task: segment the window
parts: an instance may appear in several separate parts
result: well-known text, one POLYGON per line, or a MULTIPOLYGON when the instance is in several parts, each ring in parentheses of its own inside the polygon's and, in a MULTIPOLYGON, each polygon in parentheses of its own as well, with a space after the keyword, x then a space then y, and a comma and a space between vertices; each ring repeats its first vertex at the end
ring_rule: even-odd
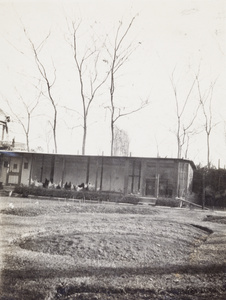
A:
POLYGON ((24 162, 24 169, 28 169, 28 162, 24 162))
POLYGON ((17 169, 17 164, 13 164, 13 169, 17 169))
POLYGON ((8 161, 4 161, 4 167, 7 168, 8 168, 8 161))
POLYGON ((128 192, 134 193, 136 194, 140 192, 140 187, 141 169, 141 161, 135 160, 131 160, 129 164, 129 188, 128 192))

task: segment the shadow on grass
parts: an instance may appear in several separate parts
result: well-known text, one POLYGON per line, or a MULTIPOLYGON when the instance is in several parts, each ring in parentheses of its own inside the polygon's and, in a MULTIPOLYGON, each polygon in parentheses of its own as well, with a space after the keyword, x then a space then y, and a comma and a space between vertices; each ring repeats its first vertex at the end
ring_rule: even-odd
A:
MULTIPOLYGON (((38 270, 31 269, 17 270, 3 270, 1 278, 2 280, 2 294, 11 294, 12 296, 0 297, 1 300, 18 300, 22 299, 27 300, 31 300, 46 299, 46 289, 51 291, 52 297, 47 299, 118 299, 122 300, 151 299, 175 299, 179 300, 186 299, 212 299, 210 295, 214 295, 225 296, 226 290, 226 284, 219 285, 215 287, 205 285, 196 287, 192 285, 188 286, 167 287, 166 289, 159 289, 159 287, 151 287, 145 286, 140 288, 135 285, 134 287, 122 286, 114 287, 111 283, 111 278, 115 276, 119 277, 126 274, 129 276, 146 275, 159 275, 175 273, 196 274, 217 274, 226 272, 226 264, 220 265, 213 264, 208 266, 192 266, 188 265, 180 266, 155 267, 139 268, 96 268, 90 267, 86 269, 83 268, 74 270, 56 270, 52 269, 38 270), (97 283, 92 284, 78 283, 66 283, 68 279, 76 277, 82 277, 85 276, 95 276, 97 283), (47 279, 55 279, 55 284, 49 287, 47 279), (109 283, 102 281, 101 278, 109 276, 109 283), (37 282, 31 287, 26 286, 26 282, 37 282), (205 298, 195 298, 199 296, 205 296, 205 298), (65 283, 60 283, 61 277, 65 283), (13 296, 18 294, 18 298, 13 296), (98 294, 98 298, 93 296, 98 294)), ((217 299, 226 299, 220 297, 217 299)))
POLYGON ((162 267, 142 267, 130 268, 122 267, 124 268, 95 267, 80 268, 67 270, 48 269, 40 270, 36 270, 32 268, 28 268, 19 270, 13 270, 7 269, 3 270, 1 276, 2 282, 11 280, 15 279, 24 280, 34 280, 38 278, 48 278, 65 277, 70 278, 77 277, 90 276, 101 277, 120 276, 126 274, 131 276, 146 275, 165 275, 173 273, 194 275, 201 274, 211 274, 226 273, 226 263, 222 264, 209 264, 208 266, 198 265, 192 265, 186 264, 181 266, 175 265, 170 265, 162 267))

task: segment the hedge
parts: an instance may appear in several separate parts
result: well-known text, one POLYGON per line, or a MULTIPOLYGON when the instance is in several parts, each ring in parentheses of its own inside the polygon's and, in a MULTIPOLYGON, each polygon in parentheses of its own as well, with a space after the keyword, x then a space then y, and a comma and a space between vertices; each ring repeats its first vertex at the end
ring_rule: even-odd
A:
POLYGON ((95 201, 101 201, 118 202, 123 203, 138 204, 139 200, 139 198, 134 196, 125 196, 121 193, 113 192, 109 192, 85 191, 87 190, 80 191, 61 189, 49 189, 41 187, 21 186, 16 186, 14 190, 14 193, 21 195, 23 197, 28 197, 29 195, 36 196, 41 196, 49 198, 49 197, 69 199, 79 199, 95 201))
MULTIPOLYGON (((52 198, 74 199, 78 199, 94 201, 105 201, 119 203, 138 204, 141 199, 139 196, 133 195, 128 195, 124 196, 123 194, 118 192, 94 191, 86 191, 88 190, 79 191, 63 189, 58 189, 48 188, 29 186, 16 186, 13 192, 20 195, 23 197, 28 197, 29 195, 36 196, 40 196, 48 198, 54 197, 52 198)), ((175 199, 168 199, 160 198, 156 200, 156 205, 161 206, 180 207, 180 201, 175 199)))
POLYGON ((165 198, 158 198, 156 201, 156 205, 159 206, 175 207, 180 207, 181 201, 177 199, 165 198))

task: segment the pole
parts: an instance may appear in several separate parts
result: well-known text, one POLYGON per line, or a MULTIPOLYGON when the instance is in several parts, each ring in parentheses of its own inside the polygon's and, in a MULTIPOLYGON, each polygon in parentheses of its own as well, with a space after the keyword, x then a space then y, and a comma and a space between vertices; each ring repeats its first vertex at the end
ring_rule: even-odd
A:
POLYGON ((203 189, 202 194, 202 209, 204 209, 205 205, 205 171, 203 171, 202 184, 203 189))
POLYGON ((2 141, 4 141, 4 125, 2 125, 2 141))

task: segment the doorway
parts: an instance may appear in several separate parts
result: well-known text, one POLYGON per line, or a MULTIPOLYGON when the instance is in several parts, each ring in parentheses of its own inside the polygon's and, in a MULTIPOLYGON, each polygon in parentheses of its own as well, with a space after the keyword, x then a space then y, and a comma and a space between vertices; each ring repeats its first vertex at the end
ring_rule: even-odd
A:
POLYGON ((21 174, 22 158, 20 157, 10 157, 8 166, 9 165, 6 181, 6 185, 16 185, 20 183, 21 174))
POLYGON ((153 179, 146 179, 146 190, 145 192, 146 196, 151 196, 155 197, 156 193, 156 181, 153 177, 153 179))

